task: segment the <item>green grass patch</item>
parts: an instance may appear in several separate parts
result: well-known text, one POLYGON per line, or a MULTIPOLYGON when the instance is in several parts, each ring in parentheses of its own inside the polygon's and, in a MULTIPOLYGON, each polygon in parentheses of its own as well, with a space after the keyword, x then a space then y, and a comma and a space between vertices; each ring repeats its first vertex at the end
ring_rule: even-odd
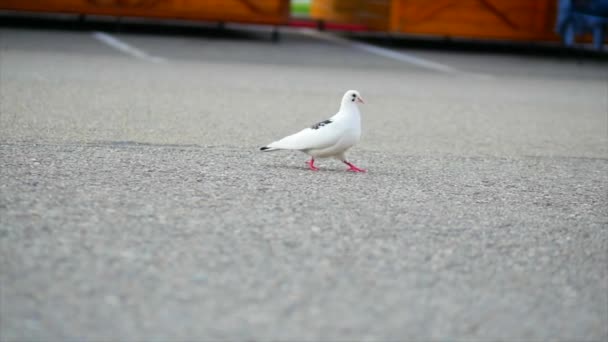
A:
POLYGON ((309 16, 310 8, 310 4, 308 3, 291 3, 291 13, 292 15, 301 16, 309 16))

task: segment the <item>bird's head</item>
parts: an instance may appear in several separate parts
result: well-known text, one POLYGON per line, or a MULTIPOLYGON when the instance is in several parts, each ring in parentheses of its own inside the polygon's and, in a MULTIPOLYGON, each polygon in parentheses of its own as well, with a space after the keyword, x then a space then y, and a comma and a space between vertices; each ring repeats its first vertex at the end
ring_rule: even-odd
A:
POLYGON ((348 90, 344 95, 342 100, 342 104, 355 103, 361 103, 363 104, 364 102, 360 95, 358 91, 354 90, 348 90))

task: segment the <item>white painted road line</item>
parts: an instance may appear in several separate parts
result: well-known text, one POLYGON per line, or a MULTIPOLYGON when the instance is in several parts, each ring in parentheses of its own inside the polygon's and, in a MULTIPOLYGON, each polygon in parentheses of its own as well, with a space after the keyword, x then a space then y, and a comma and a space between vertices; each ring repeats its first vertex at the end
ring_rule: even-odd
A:
POLYGON ((399 52, 376 46, 358 42, 351 42, 352 46, 357 48, 377 55, 396 60, 408 63, 420 67, 442 72, 451 73, 456 73, 461 71, 449 66, 417 57, 412 55, 399 52))
POLYGON ((411 64, 420 67, 436 71, 448 73, 460 73, 460 71, 450 66, 431 61, 416 57, 412 55, 401 52, 399 52, 385 48, 364 43, 354 41, 334 35, 328 34, 314 30, 307 30, 309 29, 300 31, 304 34, 339 44, 348 46, 387 58, 411 64))
POLYGON ((483 78, 491 78, 491 75, 465 72, 447 65, 424 59, 405 53, 369 44, 354 41, 334 35, 328 34, 310 29, 303 29, 298 32, 317 38, 329 41, 361 50, 380 56, 406 63, 419 67, 435 71, 446 73, 468 75, 483 78))
POLYGON ((93 32, 92 34, 94 38, 100 41, 113 48, 133 57, 155 63, 162 63, 166 62, 166 59, 159 57, 150 55, 144 51, 139 49, 120 40, 109 34, 102 32, 93 32))

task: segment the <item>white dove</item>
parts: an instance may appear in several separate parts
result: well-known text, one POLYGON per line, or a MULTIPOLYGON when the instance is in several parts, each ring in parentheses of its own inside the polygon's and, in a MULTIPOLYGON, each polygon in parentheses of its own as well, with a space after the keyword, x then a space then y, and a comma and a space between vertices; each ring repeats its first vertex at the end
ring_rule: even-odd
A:
POLYGON ((364 103, 358 91, 354 90, 349 90, 343 95, 339 111, 329 119, 320 122, 310 127, 271 143, 259 149, 263 151, 288 150, 296 150, 301 151, 311 156, 310 162, 307 162, 311 170, 315 171, 319 169, 314 166, 315 158, 327 158, 332 157, 341 161, 350 167, 346 171, 359 172, 365 172, 365 170, 359 168, 346 160, 345 156, 345 152, 360 140, 361 128, 360 112, 356 103, 364 103))

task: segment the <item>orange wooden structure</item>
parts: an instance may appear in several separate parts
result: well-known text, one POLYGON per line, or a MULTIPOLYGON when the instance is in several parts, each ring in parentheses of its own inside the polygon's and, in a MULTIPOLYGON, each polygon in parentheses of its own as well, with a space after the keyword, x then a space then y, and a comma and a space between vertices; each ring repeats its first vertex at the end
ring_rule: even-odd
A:
POLYGON ((364 25, 371 30, 407 34, 431 35, 435 36, 492 39, 540 41, 558 39, 554 32, 556 12, 556 0, 380 0, 313 0, 311 8, 311 16, 319 20, 354 23, 364 25))
POLYGON ((371 30, 378 31, 390 31, 390 20, 392 0, 312 0, 310 10, 310 16, 314 19, 332 22, 363 25, 371 30))
POLYGON ((10 10, 82 14, 91 15, 102 15, 132 17, 150 17, 161 18, 235 22, 278 25, 287 23, 289 19, 289 0, 0 0, 0 10, 10 10))

